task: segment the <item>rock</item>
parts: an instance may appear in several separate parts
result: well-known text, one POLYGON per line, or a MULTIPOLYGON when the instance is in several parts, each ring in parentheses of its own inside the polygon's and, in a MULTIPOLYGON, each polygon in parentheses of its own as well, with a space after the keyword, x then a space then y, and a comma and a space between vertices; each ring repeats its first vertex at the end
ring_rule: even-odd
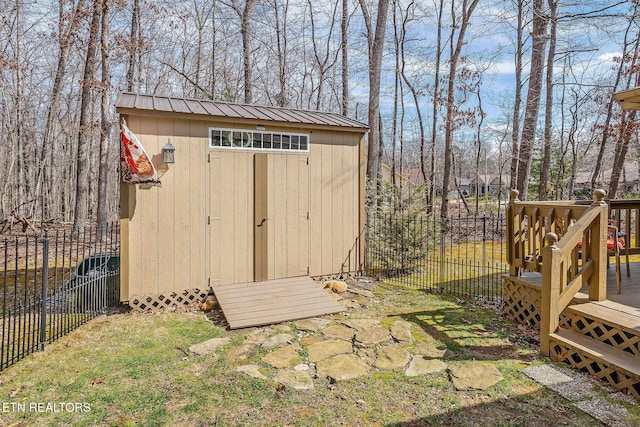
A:
POLYGON ((411 323, 402 320, 398 320, 391 328, 390 332, 392 337, 398 342, 403 345, 411 345, 413 342, 413 336, 411 332, 411 323))
POLYGON ((359 304, 360 305, 367 307, 370 305, 370 301, 366 298, 358 295, 348 295, 350 296, 346 296, 353 302, 355 302, 359 304))
POLYGON ((210 355, 216 353, 217 350, 230 342, 230 338, 214 338, 207 341, 200 343, 192 345, 189 349, 189 351, 197 355, 210 355))
POLYGON ((360 307, 360 305, 358 303, 351 300, 343 299, 342 299, 338 301, 342 306, 348 309, 355 309, 360 307))
POLYGON ((366 298, 370 298, 371 299, 375 297, 375 296, 372 292, 367 290, 354 288, 352 287, 353 288, 349 288, 349 292, 355 294, 362 296, 366 298))
POLYGON ((305 364, 299 364, 295 366, 294 365, 294 370, 297 371, 309 371, 310 367, 309 365, 305 364))
POLYGON ((295 358, 298 357, 298 352, 300 348, 299 344, 295 343, 274 351, 262 357, 262 360, 276 368, 284 368, 288 367, 295 358))
POLYGON ((411 357, 409 352, 395 345, 391 345, 381 348, 378 352, 378 356, 373 366, 380 369, 390 370, 405 367, 409 361, 411 357))
POLYGON ((334 381, 340 381, 347 380, 367 375, 370 370, 370 366, 368 365, 358 357, 352 354, 342 354, 324 360, 317 363, 316 367, 319 375, 328 377, 334 381))
POLYGON ((335 339, 339 339, 351 342, 355 334, 354 329, 341 325, 333 325, 326 328, 321 331, 326 337, 335 339))
POLYGON ((339 354, 351 354, 353 350, 351 343, 341 340, 329 340, 316 343, 308 347, 308 358, 310 362, 317 362, 339 354))
POLYGON ((264 329, 258 329, 249 334, 245 339, 245 343, 249 344, 253 344, 260 345, 273 334, 273 330, 269 328, 264 329))
POLYGON ((296 338, 292 335, 284 333, 280 333, 282 334, 277 334, 270 337, 266 340, 260 345, 262 348, 271 349, 277 348, 289 343, 296 338))
POLYGON ((331 280, 324 285, 325 289, 330 289, 335 293, 341 293, 346 292, 348 288, 346 282, 342 281, 335 280, 331 280))
POLYGON ((237 367, 236 370, 237 372, 241 372, 246 374, 253 378, 265 379, 266 377, 259 371, 260 367, 257 365, 251 364, 249 365, 245 365, 237 367))
POLYGON ((274 379, 274 381, 278 383, 297 390, 313 390, 314 388, 313 380, 312 379, 308 372, 304 371, 280 370, 274 379))
POLYGON ((247 359, 252 356, 256 345, 250 344, 245 344, 241 346, 236 346, 230 347, 227 351, 227 360, 233 362, 239 361, 247 359))
POLYGON ((484 390, 492 386, 501 381, 503 377, 499 370, 493 364, 486 362, 471 361, 458 363, 449 366, 449 371, 453 385, 458 390, 484 390))
POLYGON ((310 319, 305 319, 294 322, 296 329, 302 331, 310 331, 314 332, 326 327, 330 323, 328 320, 316 318, 312 318, 310 319))
POLYGON ((377 319, 363 318, 365 319, 354 319, 346 320, 341 322, 342 324, 354 329, 359 330, 372 328, 380 325, 380 321, 377 319))
POLYGON ((304 336, 300 338, 300 342, 303 347, 307 347, 322 341, 324 341, 324 338, 320 336, 313 335, 311 336, 304 336))
POLYGON ((433 359, 423 355, 415 355, 411 361, 408 367, 405 372, 405 376, 411 377, 444 371, 447 369, 447 364, 437 359, 433 359))
POLYGON ((357 344, 364 346, 373 346, 380 343, 389 341, 389 330, 382 326, 372 327, 374 328, 365 329, 361 330, 356 333, 355 340, 357 344))
POLYGON ((370 347, 354 347, 354 351, 356 355, 360 357, 363 361, 369 365, 373 365, 376 361, 377 355, 374 348, 370 347))
POLYGON ((273 329, 279 332, 291 332, 291 328, 289 325, 285 324, 279 324, 273 326, 273 329))

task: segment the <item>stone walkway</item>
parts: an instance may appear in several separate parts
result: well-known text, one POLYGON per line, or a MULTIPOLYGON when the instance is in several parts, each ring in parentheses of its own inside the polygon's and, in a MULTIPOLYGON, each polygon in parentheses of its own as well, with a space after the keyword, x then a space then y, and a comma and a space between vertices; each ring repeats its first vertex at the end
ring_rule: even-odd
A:
MULTIPOLYGON (((296 390, 314 390, 314 379, 327 378, 332 382, 348 380, 369 375, 374 370, 384 371, 399 370, 409 377, 430 374, 447 370, 454 387, 458 390, 485 389, 501 381, 503 377, 495 365, 487 362, 448 360, 453 354, 446 350, 429 349, 428 354, 413 353, 407 349, 413 348, 414 340, 411 323, 399 319, 389 326, 382 325, 379 319, 366 317, 366 311, 359 310, 351 312, 348 319, 330 320, 333 316, 300 320, 266 327, 247 330, 245 341, 238 345, 230 345, 230 338, 216 338, 191 346, 190 351, 200 355, 207 354, 217 358, 226 353, 227 360, 238 365, 237 371, 254 378, 267 378, 271 375, 275 382, 296 390), (261 356, 262 365, 255 363, 257 353, 266 355, 261 356), (266 365, 276 369, 275 374, 266 365)), ((369 290, 350 287, 347 292, 342 285, 329 284, 326 290, 349 309, 368 307, 375 295, 369 290)))
MULTIPOLYGON (((189 347, 192 353, 217 358, 225 354, 228 361, 237 366, 236 371, 253 378, 271 379, 276 383, 295 390, 314 390, 316 379, 327 378, 332 382, 343 381, 367 376, 376 371, 402 371, 408 378, 445 371, 456 390, 484 390, 502 381, 504 377, 493 363, 469 360, 453 360, 456 355, 447 350, 425 345, 415 345, 411 323, 399 319, 385 327, 378 318, 368 317, 367 307, 374 303, 373 286, 362 283, 351 285, 329 282, 325 289, 350 311, 347 316, 330 316, 294 321, 262 328, 243 329, 245 339, 241 344, 231 345, 231 338, 215 338, 189 347)), ((596 380, 587 375, 568 368, 561 368, 551 365, 526 367, 523 373, 543 385, 557 392, 582 410, 608 426, 626 426, 621 420, 626 414, 626 409, 614 401, 619 400, 635 403, 629 396, 605 390, 596 380)), ((220 311, 209 315, 213 321, 223 322, 224 316, 220 311)))

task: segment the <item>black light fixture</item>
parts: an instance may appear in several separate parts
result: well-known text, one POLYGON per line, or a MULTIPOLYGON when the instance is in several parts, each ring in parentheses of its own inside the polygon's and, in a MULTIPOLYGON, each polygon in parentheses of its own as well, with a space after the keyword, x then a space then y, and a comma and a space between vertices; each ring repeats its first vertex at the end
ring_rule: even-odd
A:
POLYGON ((173 164, 175 160, 174 156, 175 150, 174 146, 171 143, 169 138, 168 141, 166 145, 164 146, 162 150, 164 163, 169 164, 173 164))

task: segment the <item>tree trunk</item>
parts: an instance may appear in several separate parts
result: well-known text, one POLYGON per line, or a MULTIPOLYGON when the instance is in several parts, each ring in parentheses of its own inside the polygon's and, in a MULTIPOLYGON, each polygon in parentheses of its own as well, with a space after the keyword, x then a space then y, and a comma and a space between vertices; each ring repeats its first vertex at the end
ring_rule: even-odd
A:
POLYGON ((524 12, 523 3, 524 0, 517 0, 517 26, 516 31, 517 43, 515 57, 515 94, 513 110, 512 125, 512 156, 510 172, 510 189, 517 188, 518 162, 520 145, 520 116, 522 85, 523 59, 523 33, 524 29, 523 16, 524 12))
POLYGON ((375 193, 377 199, 378 191, 378 177, 381 165, 381 151, 380 118, 379 120, 380 108, 380 98, 381 76, 382 59, 388 11, 389 0, 378 0, 378 7, 375 34, 372 33, 371 20, 364 0, 360 0, 361 7, 365 16, 365 22, 368 32, 369 54, 369 94, 368 117, 370 130, 369 135, 367 165, 367 178, 372 189, 375 193))
POLYGON ((540 174, 539 195, 539 200, 548 200, 548 194, 547 183, 550 179, 551 154, 552 142, 553 100, 553 90, 554 86, 553 81, 553 71, 557 33, 557 1, 552 0, 548 0, 549 10, 550 29, 549 46, 547 61, 546 88, 545 117, 544 140, 543 160, 540 174))
MULTIPOLYGON (((438 8, 437 29, 436 54, 435 63, 432 120, 431 139, 430 154, 430 172, 428 178, 424 166, 421 166, 423 178, 426 184, 427 214, 433 211, 436 192, 435 174, 436 164, 436 141, 438 118, 438 113, 441 108, 442 98, 440 94, 440 68, 442 53, 442 33, 444 0, 440 0, 438 8)), ((423 160, 420 165, 424 165, 423 160)))
POLYGON ((128 66, 126 76, 126 87, 127 91, 132 92, 135 86, 135 79, 136 61, 140 47, 139 32, 140 34, 140 11, 139 0, 133 0, 130 41, 129 50, 128 66))
POLYGON ((95 1, 92 14, 84 72, 81 87, 81 100, 78 136, 78 147, 76 161, 76 195, 74 211, 74 229, 76 233, 88 224, 89 214, 89 154, 91 142, 91 111, 92 91, 94 81, 98 32, 102 8, 101 1, 95 1))
POLYGON ((244 9, 241 14, 241 29, 243 56, 244 78, 244 102, 247 104, 251 104, 253 100, 252 93, 252 73, 250 35, 250 19, 252 10, 256 3, 256 0, 246 0, 244 9))
POLYGON ((342 98, 341 111, 343 116, 348 116, 349 108, 349 77, 348 54, 348 29, 349 21, 348 0, 342 0, 341 36, 342 69, 342 98))
POLYGON ((533 0, 532 49, 530 64, 529 82, 522 133, 521 142, 519 152, 517 172, 517 188, 520 193, 520 198, 524 200, 527 198, 528 184, 533 148, 535 141, 541 94, 545 52, 547 19, 543 5, 543 0, 533 0))
POLYGON ((101 230, 106 229, 108 214, 107 206, 108 160, 109 143, 111 131, 111 124, 110 109, 111 99, 110 95, 111 87, 110 60, 109 31, 109 22, 110 0, 102 0, 103 4, 102 11, 101 44, 102 68, 102 78, 101 119, 100 142, 98 187, 97 219, 98 225, 101 230))
MULTIPOLYGON (((596 162, 591 180, 591 184, 592 190, 594 190, 597 182, 597 178, 600 173, 601 169, 609 133, 613 111, 613 106, 616 102, 613 97, 609 97, 605 119, 605 123, 602 127, 602 137, 596 162)), ((625 58, 627 55, 630 41, 629 38, 632 27, 635 26, 635 19, 640 3, 636 2, 634 8, 634 12, 631 16, 625 32, 621 58, 625 58)), ((611 91, 615 93, 618 89, 622 77, 625 61, 621 59, 617 72, 614 85, 611 91)))
MULTIPOLYGON (((455 93, 457 65, 460 57, 466 31, 468 27, 472 13, 480 0, 463 0, 462 5, 462 20, 459 25, 458 36, 449 63, 449 77, 446 102, 447 110, 445 126, 445 145, 444 164, 441 211, 441 218, 448 218, 448 209, 449 205, 448 190, 453 160, 453 140, 455 112, 455 93)), ((456 25, 452 26, 451 42, 453 43, 455 36, 456 25)))

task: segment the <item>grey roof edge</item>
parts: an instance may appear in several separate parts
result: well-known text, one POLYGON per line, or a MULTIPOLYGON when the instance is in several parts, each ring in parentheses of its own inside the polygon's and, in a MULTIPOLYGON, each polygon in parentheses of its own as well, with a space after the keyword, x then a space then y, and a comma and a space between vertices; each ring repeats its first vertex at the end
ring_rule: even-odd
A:
POLYGON ((159 95, 150 95, 124 91, 120 93, 115 103, 116 109, 126 109, 169 112, 181 114, 185 114, 185 111, 178 111, 165 105, 173 105, 172 100, 183 101, 192 112, 188 114, 211 117, 228 117, 232 119, 240 119, 262 121, 267 120, 263 117, 238 117, 214 114, 195 111, 191 104, 197 104, 196 110, 211 111, 205 105, 212 105, 217 110, 221 110, 218 106, 226 106, 234 111, 240 107, 244 112, 251 111, 253 107, 271 112, 274 117, 284 117, 280 119, 273 119, 274 122, 299 124, 324 127, 337 127, 345 129, 366 131, 370 129, 368 125, 337 113, 261 105, 256 105, 199 99, 174 97, 159 95), (164 99, 168 102, 158 105, 155 99, 164 99), (151 101, 152 109, 143 105, 151 101), (298 120, 287 120, 287 116, 298 120), (319 116, 323 119, 318 121, 319 116))

